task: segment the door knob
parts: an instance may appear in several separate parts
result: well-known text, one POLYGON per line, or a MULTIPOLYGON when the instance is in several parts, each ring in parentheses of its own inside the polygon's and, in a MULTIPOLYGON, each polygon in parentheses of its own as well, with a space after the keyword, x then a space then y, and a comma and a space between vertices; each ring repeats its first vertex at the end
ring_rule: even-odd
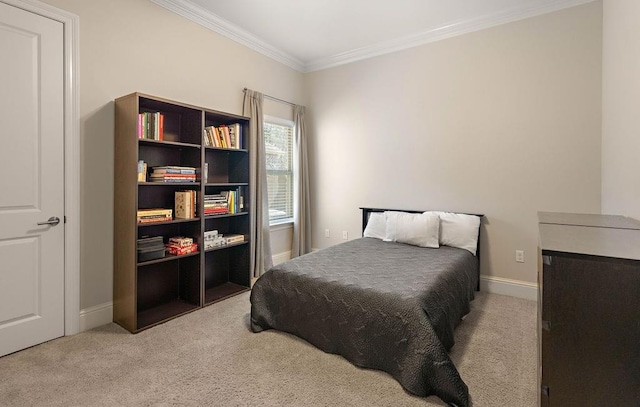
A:
POLYGON ((59 224, 60 223, 60 219, 57 217, 51 217, 46 221, 42 222, 38 222, 37 225, 48 225, 55 226, 59 224))

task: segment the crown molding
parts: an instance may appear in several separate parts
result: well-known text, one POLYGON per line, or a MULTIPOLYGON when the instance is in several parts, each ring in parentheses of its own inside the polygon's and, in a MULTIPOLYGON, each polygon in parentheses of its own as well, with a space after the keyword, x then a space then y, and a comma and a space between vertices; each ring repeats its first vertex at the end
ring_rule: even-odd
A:
POLYGON ((459 20, 430 30, 352 50, 327 57, 303 61, 265 42, 243 29, 221 18, 215 14, 187 0, 150 0, 154 3, 220 34, 226 37, 296 70, 306 73, 334 67, 406 49, 484 29, 580 5, 596 1, 594 0, 558 0, 548 4, 536 5, 524 8, 515 8, 474 18, 459 20))
POLYGON ((298 71, 304 72, 304 63, 299 59, 263 41, 247 31, 221 18, 215 14, 187 0, 151 0, 151 2, 205 27, 247 47, 298 71))
POLYGON ((305 72, 311 72, 334 67, 386 54, 406 49, 488 28, 576 6, 592 2, 596 0, 560 0, 549 4, 534 6, 526 8, 520 8, 503 11, 474 18, 461 20, 432 29, 427 31, 364 47, 327 57, 308 61, 305 65, 305 72))

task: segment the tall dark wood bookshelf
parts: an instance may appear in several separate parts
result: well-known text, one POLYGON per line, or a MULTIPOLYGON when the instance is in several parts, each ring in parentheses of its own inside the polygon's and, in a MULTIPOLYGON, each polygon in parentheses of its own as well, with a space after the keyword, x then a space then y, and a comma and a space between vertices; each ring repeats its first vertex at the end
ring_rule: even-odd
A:
POLYGON ((248 290, 250 286, 250 225, 251 209, 249 205, 249 154, 248 150, 249 118, 216 111, 139 93, 134 93, 115 100, 115 167, 114 190, 114 322, 135 333, 202 307, 248 290), (146 236, 163 236, 165 244, 171 236, 191 236, 198 245, 198 252, 179 256, 167 255, 159 259, 138 262, 136 246, 137 240, 146 236), (174 192, 188 189, 197 191, 196 219, 175 219, 167 222, 144 224, 137 223, 137 210, 149 208, 174 208, 174 192), (149 169, 156 166, 181 166, 194 167, 199 175, 197 182, 164 183, 138 182, 138 160, 146 162, 149 169), (204 195, 239 189, 245 206, 240 212, 203 217, 204 195), (242 144, 236 148, 220 148, 207 146, 203 141, 204 127, 235 123, 241 124, 242 144), (138 139, 138 115, 145 112, 153 113, 160 112, 164 117, 164 140, 138 139), (204 250, 204 231, 217 230, 224 235, 241 234, 245 236, 244 241, 204 250))

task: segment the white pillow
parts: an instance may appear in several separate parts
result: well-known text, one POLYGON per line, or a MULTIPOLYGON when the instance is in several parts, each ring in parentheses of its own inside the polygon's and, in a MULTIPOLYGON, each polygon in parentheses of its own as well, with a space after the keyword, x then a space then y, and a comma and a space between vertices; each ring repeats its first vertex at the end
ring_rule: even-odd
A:
POLYGON ((440 220, 440 231, 439 244, 469 250, 475 257, 477 248, 477 244, 480 222, 480 217, 474 215, 470 215, 444 212, 431 212, 439 214, 440 220))
POLYGON ((414 214, 405 213, 397 215, 396 226, 396 241, 402 243, 423 247, 435 248, 439 248, 439 227, 440 223, 438 214, 426 213, 414 214))
POLYGON ((394 241, 424 247, 438 248, 439 226, 439 218, 437 214, 429 213, 419 213, 413 214, 404 212, 386 211, 386 228, 384 241, 394 241))
POLYGON ((385 213, 377 212, 370 213, 368 221, 363 234, 364 237, 368 237, 380 239, 384 239, 385 235, 386 227, 386 218, 385 213))
POLYGON ((406 212, 389 211, 385 211, 384 213, 386 220, 385 236, 382 241, 395 242, 396 238, 397 216, 401 214, 406 212))

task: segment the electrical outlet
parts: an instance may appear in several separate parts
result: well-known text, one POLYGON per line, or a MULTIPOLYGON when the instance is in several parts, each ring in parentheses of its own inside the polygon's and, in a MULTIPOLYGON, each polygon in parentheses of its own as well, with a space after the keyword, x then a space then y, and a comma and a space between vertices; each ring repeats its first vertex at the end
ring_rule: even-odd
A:
POLYGON ((330 231, 329 229, 325 229, 325 233, 324 234, 325 238, 330 238, 330 231))
POLYGON ((523 263, 525 262, 524 257, 524 251, 522 250, 516 250, 516 262, 523 263))
POLYGON ((348 240, 348 231, 344 231, 343 230, 342 235, 343 240, 348 240))

